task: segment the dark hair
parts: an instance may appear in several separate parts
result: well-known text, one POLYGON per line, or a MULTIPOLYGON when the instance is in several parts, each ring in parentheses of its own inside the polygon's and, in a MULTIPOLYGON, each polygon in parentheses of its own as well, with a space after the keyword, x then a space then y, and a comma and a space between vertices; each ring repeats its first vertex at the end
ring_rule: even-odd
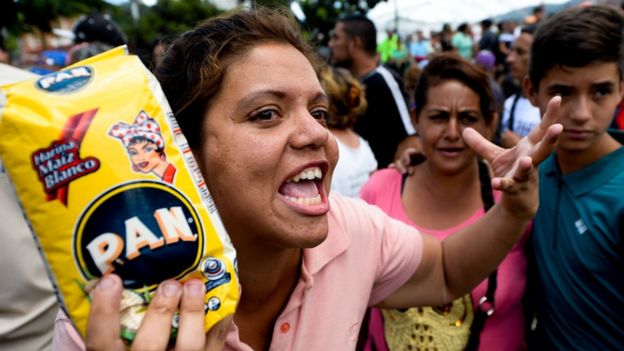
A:
POLYGON ((525 33, 533 35, 538 27, 538 26, 537 22, 536 24, 524 25, 521 27, 520 31, 521 35, 523 33, 525 33))
POLYGON ((533 14, 538 14, 536 13, 544 12, 545 10, 544 6, 543 5, 539 5, 539 6, 534 7, 532 11, 533 14))
POLYGON ((158 145, 153 141, 143 136, 135 136, 130 139, 130 140, 128 144, 128 147, 139 143, 144 142, 150 143, 156 145, 156 150, 159 154, 164 155, 164 148, 162 147, 158 147, 158 145))
POLYGON ((212 99, 221 89, 226 72, 235 59, 245 55, 253 48, 264 43, 273 42, 290 44, 308 58, 314 67, 320 61, 314 51, 302 37, 298 24, 287 8, 269 8, 259 7, 252 9, 240 9, 206 20, 193 29, 183 34, 168 47, 162 60, 155 69, 155 74, 161 85, 177 120, 191 147, 194 148, 200 145, 203 116, 212 99))
POLYGON ((374 23, 364 15, 355 14, 357 15, 352 15, 339 19, 338 22, 343 23, 345 32, 350 38, 360 38, 364 51, 372 55, 376 54, 377 43, 376 38, 376 29, 374 23))
POLYGON ((479 96, 481 112, 487 124, 492 123, 494 116, 494 104, 489 77, 484 71, 460 56, 454 53, 441 53, 433 57, 421 72, 415 92, 415 111, 418 116, 427 102, 427 94, 428 90, 435 86, 451 80, 456 80, 464 84, 472 90, 479 96))
POLYGON ((535 32, 531 49, 531 58, 529 66, 529 77, 534 87, 538 87, 541 80, 554 66, 563 66, 579 68, 590 64, 594 62, 617 63, 620 76, 621 78, 624 71, 624 18, 621 11, 615 8, 595 5, 581 8, 577 7, 565 10, 554 15, 539 26, 535 32))

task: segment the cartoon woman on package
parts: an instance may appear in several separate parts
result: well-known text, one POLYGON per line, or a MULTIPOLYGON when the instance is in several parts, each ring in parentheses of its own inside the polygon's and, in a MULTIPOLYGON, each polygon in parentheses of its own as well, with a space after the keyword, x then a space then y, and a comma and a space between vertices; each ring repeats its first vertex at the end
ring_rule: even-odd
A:
POLYGON ((109 135, 120 140, 126 149, 132 164, 133 171, 147 174, 152 173, 159 177, 162 181, 171 184, 174 179, 176 168, 166 160, 166 156, 164 152, 164 140, 161 134, 158 123, 142 110, 137 116, 132 126, 123 122, 119 122, 110 129, 109 135))

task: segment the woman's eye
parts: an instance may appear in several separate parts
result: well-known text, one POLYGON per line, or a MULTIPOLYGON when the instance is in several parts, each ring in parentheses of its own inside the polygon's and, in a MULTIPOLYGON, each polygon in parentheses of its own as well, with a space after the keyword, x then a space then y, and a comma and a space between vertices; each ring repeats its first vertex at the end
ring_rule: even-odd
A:
POLYGON ((277 116, 277 112, 275 110, 269 109, 270 110, 265 110, 259 111, 255 113, 250 117, 250 121, 258 121, 260 122, 269 121, 273 119, 277 116))
POLYGON ((327 120, 329 116, 328 111, 324 110, 315 110, 311 112, 311 114, 315 119, 322 120, 327 120))
POLYGON ((465 124, 473 124, 478 122, 479 121, 479 117, 478 116, 470 115, 465 115, 467 116, 463 116, 462 119, 465 124))
POLYGON ((429 115, 429 119, 433 121, 443 121, 447 119, 446 115, 440 114, 429 115))

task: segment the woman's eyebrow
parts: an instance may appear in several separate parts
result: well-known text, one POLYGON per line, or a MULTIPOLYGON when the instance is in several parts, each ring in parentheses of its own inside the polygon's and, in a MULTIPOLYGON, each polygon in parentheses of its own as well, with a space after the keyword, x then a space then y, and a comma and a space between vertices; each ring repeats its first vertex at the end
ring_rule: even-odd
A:
POLYGON ((244 106, 255 101, 256 100, 269 97, 276 98, 281 100, 286 97, 286 93, 278 90, 268 89, 266 90, 260 90, 252 93, 246 96, 239 101, 238 105, 244 106))
POLYGON ((323 92, 321 91, 320 93, 319 91, 311 101, 313 103, 329 103, 329 99, 327 95, 323 92))
POLYGON ((437 107, 432 107, 427 110, 427 113, 449 113, 449 109, 445 108, 437 107))

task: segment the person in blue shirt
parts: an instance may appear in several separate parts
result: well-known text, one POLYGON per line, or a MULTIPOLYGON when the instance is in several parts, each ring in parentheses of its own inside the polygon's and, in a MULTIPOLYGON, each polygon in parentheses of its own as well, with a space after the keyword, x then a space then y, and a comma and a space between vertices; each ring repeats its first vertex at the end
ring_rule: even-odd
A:
POLYGON ((624 231, 624 149, 620 133, 608 131, 615 110, 624 95, 624 17, 618 9, 601 6, 592 6, 584 8, 574 8, 558 13, 540 25, 534 35, 528 76, 524 81, 524 87, 531 102, 544 113, 550 98, 561 95, 562 101, 559 117, 564 129, 555 152, 540 167, 540 206, 534 221, 532 240, 535 274, 536 325, 529 341, 529 348, 537 350, 620 350, 624 342, 624 231))

